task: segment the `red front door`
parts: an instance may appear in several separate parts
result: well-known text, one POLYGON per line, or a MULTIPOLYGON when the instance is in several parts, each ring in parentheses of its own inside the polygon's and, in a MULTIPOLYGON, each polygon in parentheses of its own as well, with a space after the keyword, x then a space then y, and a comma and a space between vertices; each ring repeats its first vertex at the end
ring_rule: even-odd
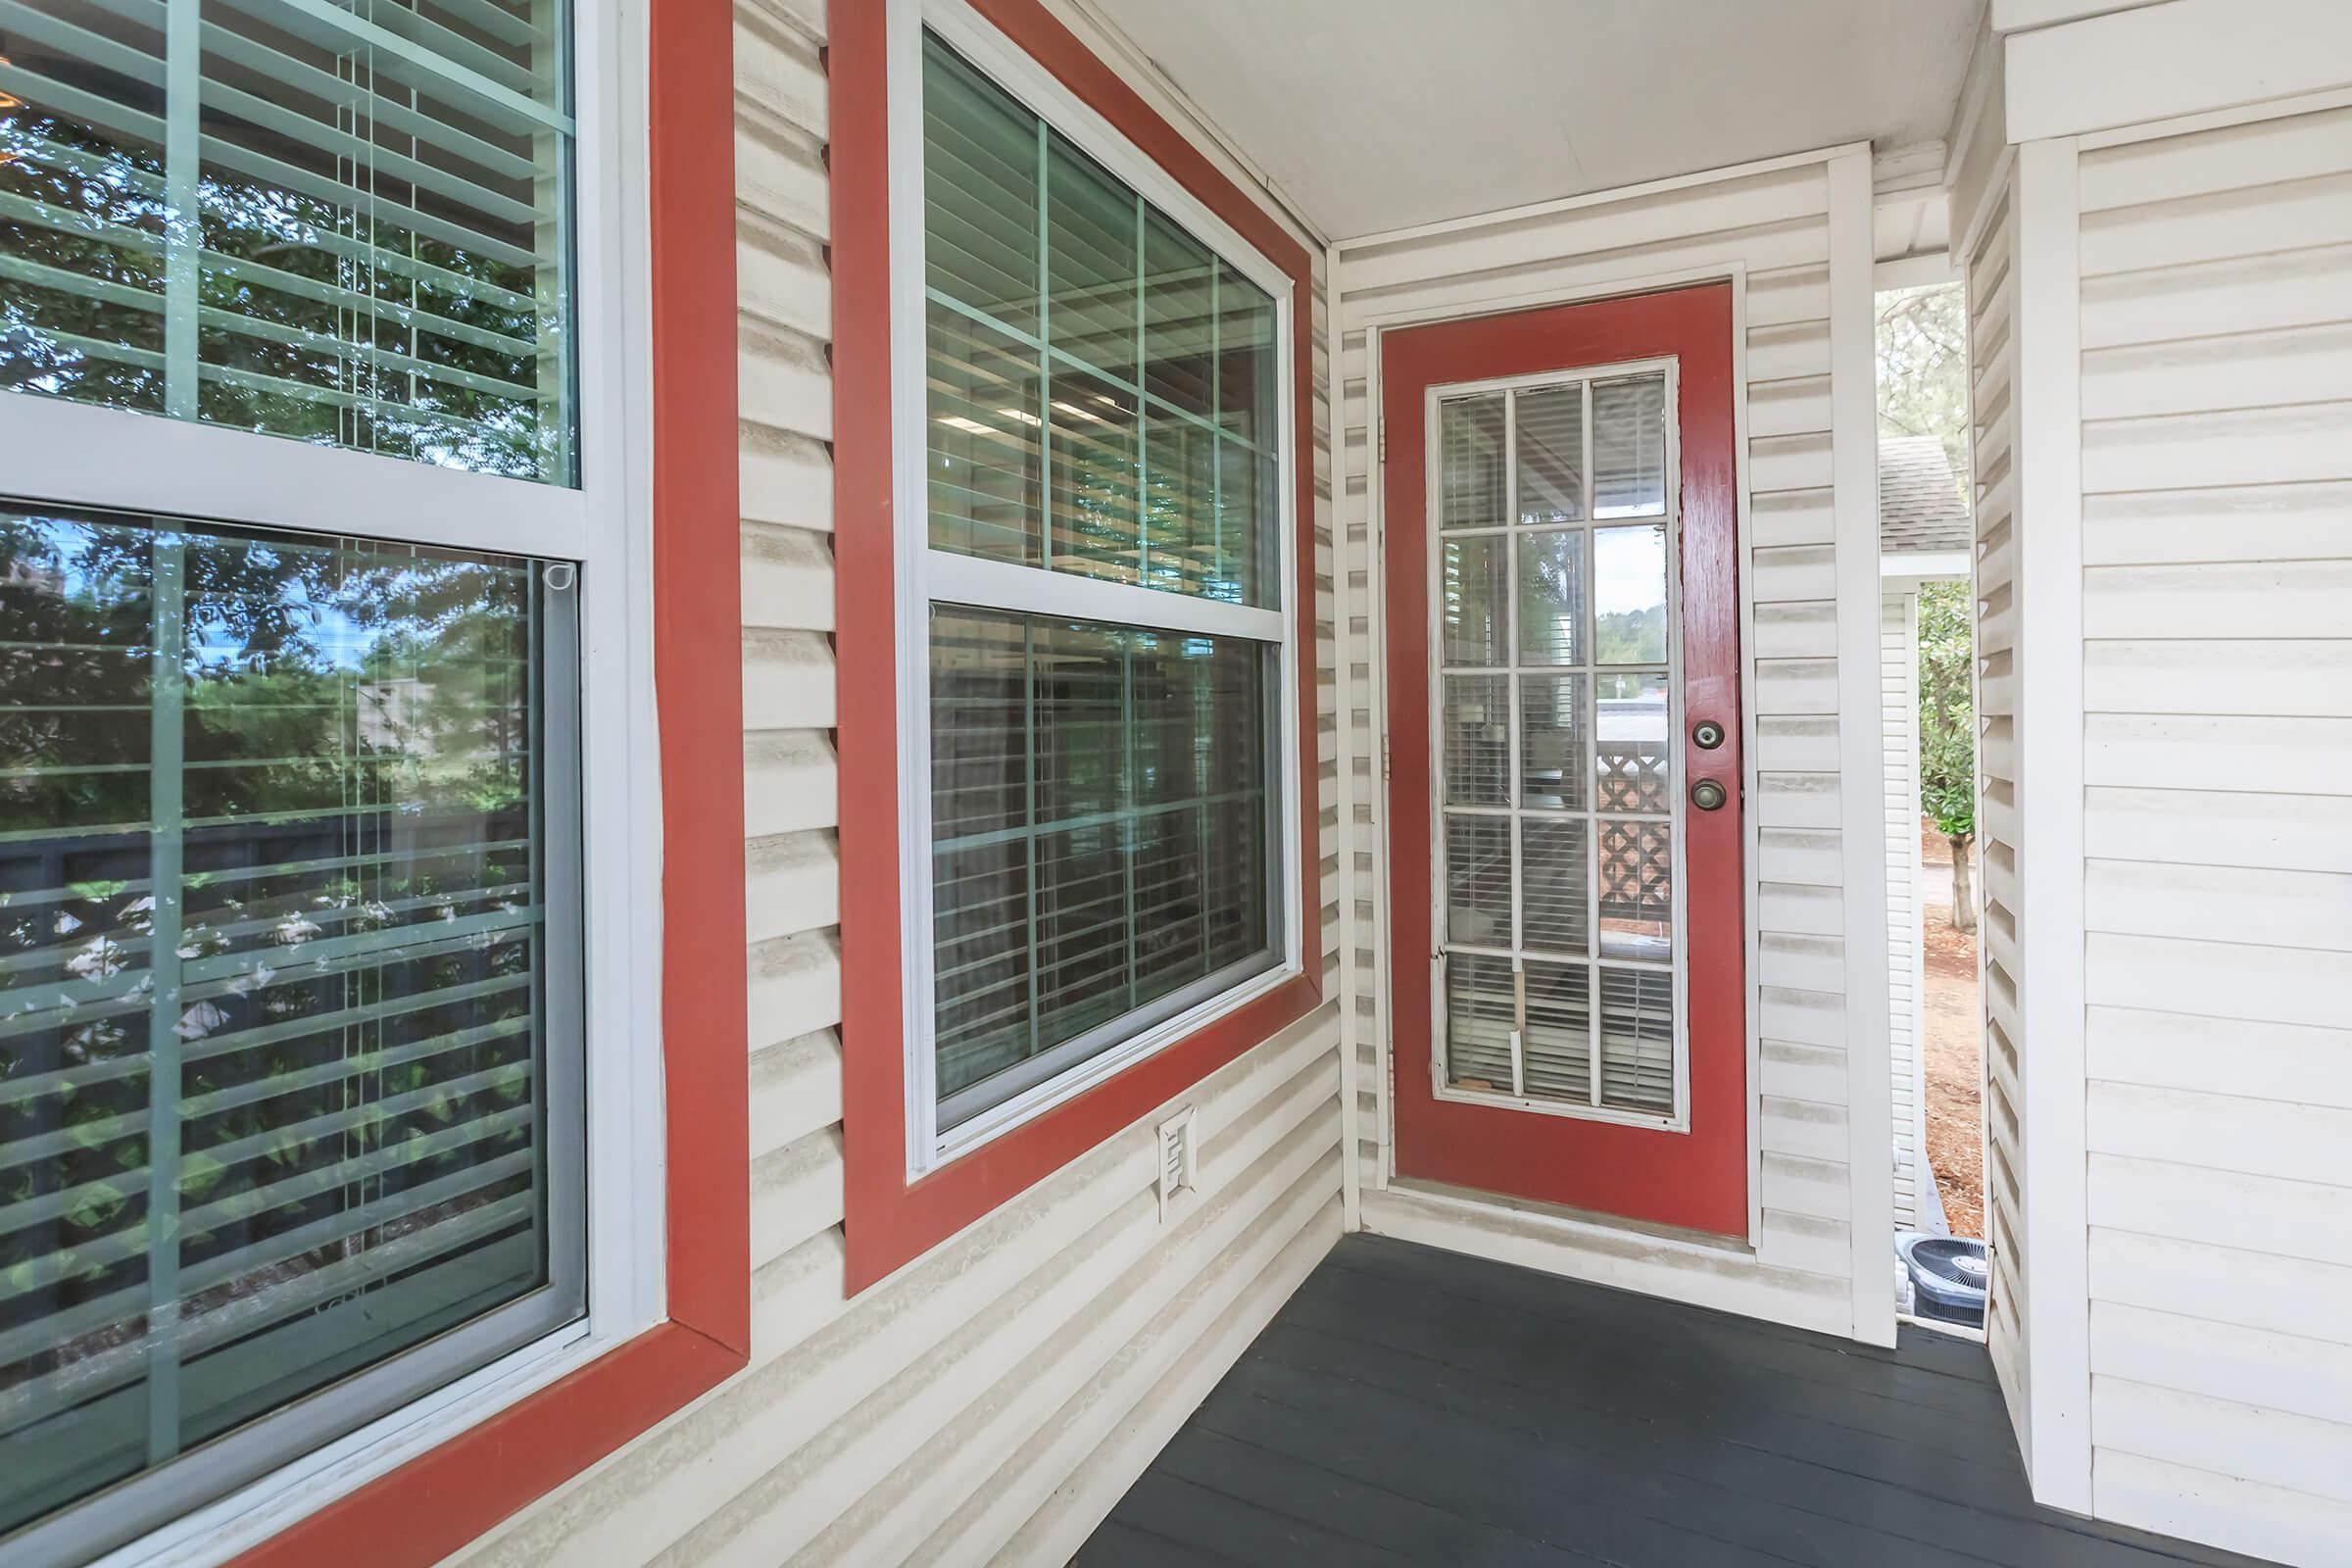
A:
POLYGON ((1382 339, 1388 596, 1396 1152, 1398 1174, 1666 1225, 1742 1237, 1748 1232, 1732 291, 1720 283, 1398 330, 1382 339))

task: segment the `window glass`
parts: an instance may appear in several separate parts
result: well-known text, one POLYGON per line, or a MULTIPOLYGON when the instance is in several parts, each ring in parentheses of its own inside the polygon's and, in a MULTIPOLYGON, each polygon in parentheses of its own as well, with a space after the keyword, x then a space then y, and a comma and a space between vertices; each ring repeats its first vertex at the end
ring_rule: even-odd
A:
POLYGON ((13 6, 0 36, 0 272, 9 300, 0 318, 0 387, 170 416, 496 474, 569 484, 575 468, 566 20, 561 0, 350 0, 340 5, 253 0, 205 5, 195 47, 200 89, 178 91, 164 4, 109 2, 72 8, 13 6))
POLYGON ((925 36, 925 275, 932 321, 929 377, 932 547, 1252 607, 1275 603, 1278 318, 1275 299, 943 44, 925 36))
POLYGON ((126 1538, 415 1396, 417 1367, 369 1387, 364 1373, 430 1342, 433 1382, 466 1372, 581 1312, 576 902, 571 601, 529 560, 383 544, 255 534, 83 512, 0 507, 0 1536, 111 1485, 133 1483, 99 1508, 61 1517, 80 1544, 126 1538), (268 1418, 300 1399, 300 1440, 268 1418), (192 1477, 180 1456, 222 1437, 192 1477))
POLYGON ((924 39, 927 545, 914 568, 924 587, 930 729, 932 1102, 913 1110, 942 1136, 1281 963, 1284 902, 1279 674, 1283 653, 1278 302, 1206 243, 929 32, 924 39), (1014 571, 975 572, 948 556, 983 558, 1014 571), (1156 591, 1147 620, 1137 612, 1137 588, 1156 591), (930 590, 953 577, 953 601, 930 590))
POLYGON ((1169 1011, 1273 965, 1271 775, 1273 647, 1245 640, 942 608, 932 616, 931 706, 937 1076, 944 1125, 997 1102, 1169 1011))

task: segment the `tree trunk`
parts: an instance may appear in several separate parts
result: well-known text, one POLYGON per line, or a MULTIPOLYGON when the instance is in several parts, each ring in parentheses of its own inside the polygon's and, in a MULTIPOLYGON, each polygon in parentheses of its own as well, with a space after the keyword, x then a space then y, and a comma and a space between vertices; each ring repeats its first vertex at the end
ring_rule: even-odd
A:
POLYGON ((1952 925, 1959 933, 1968 934, 1977 931, 1978 921, 1971 852, 1973 835, 1951 835, 1948 840, 1952 858, 1953 887, 1952 925))

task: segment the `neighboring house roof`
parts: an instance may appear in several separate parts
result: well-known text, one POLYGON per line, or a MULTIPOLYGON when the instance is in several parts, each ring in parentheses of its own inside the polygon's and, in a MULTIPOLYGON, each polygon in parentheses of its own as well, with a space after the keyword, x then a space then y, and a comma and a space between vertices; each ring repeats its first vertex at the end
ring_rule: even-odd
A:
POLYGON ((1970 514, 1939 440, 1934 437, 1880 436, 1879 468, 1882 553, 1886 555, 1962 552, 1970 550, 1973 529, 1970 514))

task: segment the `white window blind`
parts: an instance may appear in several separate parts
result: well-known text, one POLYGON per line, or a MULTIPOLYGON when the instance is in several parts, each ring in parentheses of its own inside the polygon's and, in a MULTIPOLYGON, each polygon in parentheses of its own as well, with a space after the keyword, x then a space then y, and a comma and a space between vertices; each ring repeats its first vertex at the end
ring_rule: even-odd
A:
POLYGON ((1277 306, 1274 296, 938 37, 925 33, 922 57, 924 153, 923 305, 926 322, 924 636, 909 649, 927 663, 930 881, 928 1131, 947 1132, 1016 1099, 1179 1012, 1276 967, 1282 944, 1280 674, 1287 623, 1281 571, 1277 306))
POLYGON ((570 483, 574 463, 569 310, 568 167, 572 135, 564 85, 565 7, 550 0, 0 0, 0 386, 519 477, 570 483))

